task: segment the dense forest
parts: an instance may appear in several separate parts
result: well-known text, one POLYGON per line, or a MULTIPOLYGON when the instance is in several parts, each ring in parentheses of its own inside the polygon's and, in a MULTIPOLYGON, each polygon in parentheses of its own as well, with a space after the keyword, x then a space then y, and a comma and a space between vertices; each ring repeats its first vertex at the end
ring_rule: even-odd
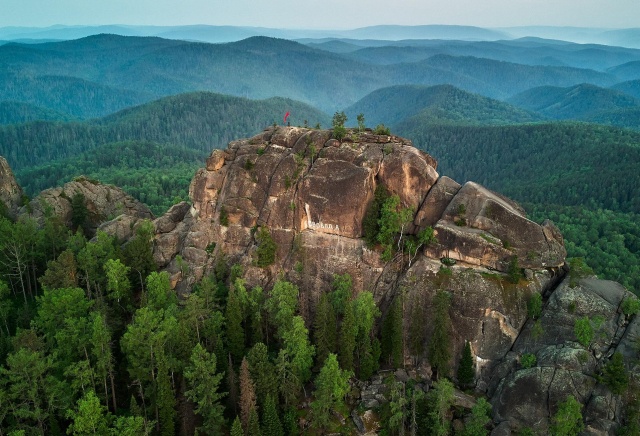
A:
POLYGON ((128 193, 149 206, 156 216, 163 214, 169 207, 181 201, 188 200, 188 188, 197 168, 201 167, 206 154, 189 149, 143 141, 129 141, 102 145, 74 157, 28 168, 16 173, 17 178, 22 181, 22 189, 31 197, 48 188, 62 185, 81 175, 120 187, 128 193))
POLYGON ((311 127, 319 123, 326 126, 330 121, 328 116, 305 104, 287 99, 279 98, 257 101, 209 93, 191 93, 163 99, 141 106, 125 110, 104 118, 91 121, 66 123, 37 121, 29 123, 0 126, 0 154, 6 158, 14 170, 18 171, 26 167, 42 164, 74 156, 92 150, 99 145, 124 141, 150 141, 184 147, 207 154, 216 148, 221 148, 234 139, 253 135, 270 125, 281 122, 287 110, 291 113, 290 122, 301 125, 306 121, 311 127))
MULTIPOLYGON (((101 231, 89 242, 81 230, 86 211, 81 202, 74 203, 74 220, 79 230, 73 234, 53 215, 46 216, 43 228, 26 218, 14 223, 0 217, 0 375, 0 429, 8 434, 151 434, 172 435, 176 433, 276 435, 315 434, 349 430, 350 425, 337 417, 348 415, 349 379, 367 380, 379 369, 402 367, 403 304, 399 296, 383 319, 370 291, 353 294, 350 275, 335 275, 332 291, 321 296, 313 319, 303 319, 299 311, 298 288, 290 282, 278 280, 270 291, 245 286, 240 265, 228 266, 223 256, 217 259, 214 271, 180 299, 171 289, 168 272, 158 273, 152 257, 152 225, 148 222, 137 227, 136 236, 124 246, 101 231), (311 393, 309 408, 297 407, 311 393)), ((426 396, 412 384, 397 381, 389 379, 390 401, 380 409, 379 419, 388 435, 419 428, 416 434, 438 434, 449 431, 448 409, 453 405, 453 383, 441 377, 426 396)), ((450 371, 449 339, 449 295, 442 291, 436 296, 436 330, 442 332, 427 347, 433 367, 442 377, 450 371)), ((468 414, 464 434, 485 434, 491 407, 481 399, 468 414)), ((262 245, 269 232, 259 238, 258 265, 266 266, 273 262, 273 243, 262 245)), ((460 376, 461 384, 473 381, 472 362, 468 356, 460 376)))

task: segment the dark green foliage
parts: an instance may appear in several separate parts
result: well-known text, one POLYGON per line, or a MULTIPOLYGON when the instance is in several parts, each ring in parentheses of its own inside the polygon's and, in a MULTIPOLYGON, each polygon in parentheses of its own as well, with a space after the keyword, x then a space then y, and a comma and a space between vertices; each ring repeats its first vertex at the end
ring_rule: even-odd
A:
POLYGON ((224 226, 228 226, 229 224, 229 222, 228 213, 224 207, 223 206, 220 210, 219 221, 220 225, 224 226))
POLYGON ((583 418, 581 412, 582 405, 570 394, 565 401, 560 403, 557 410, 552 419, 551 431, 553 435, 564 436, 576 436, 581 432, 584 427, 583 418))
POLYGON ((168 144, 160 144, 143 140, 101 144, 90 151, 83 151, 68 158, 45 163, 38 166, 30 166, 16 172, 16 176, 21 183, 24 190, 32 196, 45 189, 63 184, 81 174, 104 183, 116 185, 135 198, 148 205, 156 215, 161 215, 171 206, 179 201, 188 199, 188 186, 195 172, 201 165, 206 153, 168 144))
POLYGON ((340 365, 343 369, 350 371, 354 371, 354 352, 356 348, 356 339, 358 332, 358 326, 356 322, 354 308, 352 303, 348 302, 345 309, 339 333, 338 344, 338 350, 340 365))
POLYGON ((341 370, 338 364, 337 358, 335 354, 329 354, 323 365, 321 370, 315 381, 316 390, 314 392, 315 400, 311 403, 312 417, 312 421, 315 428, 326 428, 329 421, 331 409, 340 408, 344 403, 344 397, 349 389, 348 381, 351 375, 349 371, 341 370))
POLYGON ((539 318, 542 312, 542 295, 536 292, 531 295, 527 301, 527 312, 529 317, 535 320, 539 318))
POLYGON ((569 276, 570 280, 569 287, 576 287, 578 284, 578 282, 581 278, 593 275, 593 270, 587 266, 583 258, 572 258, 567 260, 570 266, 569 276))
POLYGON ((243 318, 241 302, 236 287, 232 285, 229 290, 225 312, 227 346, 229 351, 233 358, 236 365, 241 361, 244 355, 245 345, 245 336, 243 324, 243 318))
POLYGON ((268 395, 263 407, 262 418, 262 427, 261 432, 263 436, 284 436, 282 424, 278 415, 276 403, 272 395, 268 395))
POLYGON ((543 118, 538 115, 497 100, 463 90, 450 85, 423 86, 419 85, 398 85, 375 90, 350 107, 346 111, 349 116, 353 116, 358 111, 364 111, 372 125, 387 123, 392 126, 410 119, 412 123, 437 124, 476 125, 500 125, 538 121, 543 118))
POLYGON ((337 320, 333 306, 329 300, 328 294, 323 293, 316 307, 316 311, 314 323, 314 341, 316 348, 316 356, 317 362, 324 362, 330 353, 335 353, 337 350, 337 333, 336 326, 337 320))
POLYGON ((411 354, 418 357, 422 356, 425 350, 426 336, 427 330, 425 324, 424 306, 422 301, 415 297, 412 305, 411 314, 408 321, 409 322, 408 337, 408 347, 411 354))
POLYGON ((263 268, 273 264, 275 262, 277 249, 278 248, 269 231, 266 227, 260 227, 255 236, 258 246, 256 253, 257 257, 256 261, 256 265, 263 268))
POLYGON ((334 275, 332 287, 332 292, 328 295, 336 315, 342 315, 344 312, 352 293, 352 277, 347 273, 340 275, 334 275))
POLYGON ((378 241, 377 237, 380 230, 379 220, 382 206, 390 195, 385 186, 381 185, 378 185, 375 190, 373 202, 372 200, 363 219, 363 236, 368 245, 372 246, 379 242, 378 241))
POLYGON ((378 124, 374 130, 373 133, 377 135, 390 135, 390 129, 383 124, 378 124))
POLYGON ((536 355, 531 353, 526 353, 521 356, 520 361, 521 366, 526 369, 534 367, 536 365, 537 361, 536 355))
POLYGON ((616 351, 612 356, 610 361, 604 366, 602 376, 602 381, 614 394, 619 395, 625 392, 629 383, 629 376, 625 367, 623 355, 616 351))
POLYGON ((274 365, 269 358, 267 346, 260 341, 251 348, 247 354, 247 360, 251 374, 251 378, 255 384, 256 396, 258 400, 258 404, 264 406, 267 397, 270 396, 274 399, 277 399, 278 392, 278 388, 276 376, 276 370, 274 365))
POLYGON ((382 329, 382 356, 383 360, 393 367, 397 368, 403 365, 403 297, 399 296, 394 299, 388 312, 383 322, 382 329))
POLYGON ((185 377, 189 388, 184 395, 196 404, 195 413, 199 414, 203 418, 202 425, 199 430, 207 434, 212 434, 220 430, 224 423, 224 419, 223 415, 224 409, 220 401, 226 394, 218 391, 223 374, 218 372, 216 366, 217 360, 215 354, 209 353, 198 343, 194 348, 192 352, 189 364, 185 369, 185 377))
POLYGON ((640 133, 631 131, 595 125, 561 123, 492 127, 410 126, 408 122, 404 127, 396 126, 396 130, 405 136, 411 138, 417 146, 438 157, 439 169, 458 181, 473 180, 519 201, 538 204, 587 207, 592 211, 599 208, 622 212, 640 213, 640 176, 633 172, 634 164, 640 160, 640 149, 636 145, 640 140, 640 133), (598 182, 601 177, 611 181, 607 187, 598 182), (483 162, 483 166, 472 166, 479 158, 483 162), (604 168, 599 164, 605 161, 608 165, 604 168), (557 147, 560 142, 564 147, 557 147))
POLYGON ((247 432, 245 432, 249 435, 261 436, 262 435, 259 421, 258 414, 255 408, 251 410, 248 423, 247 432))
POLYGON ((457 374, 458 381, 461 386, 469 386, 474 382, 475 374, 473 366, 473 357, 471 351, 470 343, 467 340, 459 363, 457 374))
POLYGON ((344 125, 347 120, 347 118, 344 112, 336 112, 333 117, 332 122, 333 132, 333 136, 335 139, 342 140, 346 135, 347 131, 344 125))
POLYGON ((635 315, 640 313, 640 300, 636 297, 626 297, 622 303, 621 307, 624 314, 628 316, 635 315))
POLYGON ((433 332, 428 346, 429 360, 432 366, 436 371, 438 379, 448 375, 449 365, 451 358, 450 344, 451 320, 449 315, 449 311, 451 296, 447 291, 438 290, 434 299, 434 305, 433 332))
POLYGON ((479 398, 471 411, 471 417, 465 426, 463 431, 460 433, 464 436, 485 436, 490 433, 485 427, 491 422, 491 414, 492 408, 490 403, 484 398, 479 398))
POLYGON ((88 218, 88 209, 87 209, 84 195, 80 192, 76 192, 71 199, 72 219, 72 228, 74 231, 79 229, 83 229, 83 231, 88 218))
POLYGON ((509 262, 507 273, 508 281, 514 284, 518 284, 522 276, 522 270, 518 264, 518 256, 513 256, 509 262))
POLYGON ((618 281, 631 290, 640 289, 640 214, 617 212, 609 210, 597 209, 589 206, 579 207, 548 206, 527 204, 526 207, 532 218, 541 223, 545 219, 551 219, 562 231, 569 258, 582 257, 600 278, 618 281))
POLYGON ((579 343, 586 348, 588 348, 593 340, 594 332, 591 322, 588 317, 577 318, 574 325, 574 333, 579 343))
POLYGON ((244 432, 239 418, 237 415, 235 419, 233 422, 230 433, 231 436, 244 436, 244 432))

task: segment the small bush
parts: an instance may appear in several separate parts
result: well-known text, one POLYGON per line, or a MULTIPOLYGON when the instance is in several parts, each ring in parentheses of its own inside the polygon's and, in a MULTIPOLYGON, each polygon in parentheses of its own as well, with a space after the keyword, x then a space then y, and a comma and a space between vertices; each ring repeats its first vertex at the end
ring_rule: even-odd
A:
POLYGON ((440 259, 441 263, 446 266, 452 266, 456 264, 456 260, 448 257, 444 257, 440 259))
POLYGON ((518 264, 518 256, 513 256, 510 260, 507 273, 509 282, 515 284, 519 283, 519 282, 522 277, 522 273, 521 269, 518 264))
POLYGON ((390 135, 390 129, 383 124, 380 124, 376 126, 373 133, 377 135, 390 135))
POLYGON ((526 369, 534 367, 536 365, 537 361, 535 354, 530 353, 526 353, 521 356, 520 362, 522 367, 522 368, 526 369))
POLYGON ((257 256, 256 265, 263 268, 273 264, 275 261, 277 249, 277 245, 273 239, 269 231, 266 227, 262 227, 256 232, 255 238, 258 243, 258 247, 256 251, 257 256))
POLYGON ((262 156, 265 152, 265 147, 259 147, 257 150, 257 154, 258 156, 262 156))
POLYGON ((220 211, 219 220, 220 225, 227 227, 229 224, 229 220, 228 213, 224 207, 222 207, 220 211))
POLYGON ((594 335, 594 331, 589 318, 585 316, 576 320, 574 326, 574 332, 578 342, 586 348, 588 348, 592 341, 594 335))
POLYGON ((463 217, 459 218, 457 218, 454 222, 455 225, 460 227, 464 227, 467 226, 467 222, 465 218, 463 217))
POLYGON ((245 170, 250 171, 254 168, 254 162, 253 162, 249 159, 248 158, 245 162, 244 167, 245 170))
POLYGON ((621 307, 623 312, 626 316, 637 315, 640 311, 640 300, 636 297, 627 297, 623 302, 621 307))

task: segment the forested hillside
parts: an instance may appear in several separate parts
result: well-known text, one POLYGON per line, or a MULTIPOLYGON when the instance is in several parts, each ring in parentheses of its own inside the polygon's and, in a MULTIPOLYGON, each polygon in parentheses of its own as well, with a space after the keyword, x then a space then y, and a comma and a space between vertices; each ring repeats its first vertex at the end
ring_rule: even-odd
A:
POLYGON ((474 124, 507 124, 540 121, 542 117, 533 113, 515 107, 505 103, 465 91, 450 85, 441 85, 430 87, 411 85, 400 85, 376 90, 345 110, 349 119, 355 120, 358 114, 362 113, 366 115, 367 122, 373 126, 380 124, 393 125, 415 116, 419 117, 421 122, 434 122, 474 124))
POLYGON ((290 122, 302 125, 306 119, 310 125, 329 124, 329 117, 321 112, 304 104, 287 99, 279 98, 257 101, 208 93, 193 93, 168 98, 124 111, 106 118, 87 122, 73 122, 65 123, 41 121, 0 127, 0 155, 4 156, 15 170, 73 157, 103 144, 124 141, 148 141, 185 147, 207 155, 215 148, 223 147, 234 138, 247 136, 275 123, 281 123, 286 112, 291 112, 290 122))
POLYGON ((16 176, 25 192, 33 197, 45 189, 62 185, 81 175, 106 183, 115 185, 149 206, 156 216, 163 214, 169 207, 183 200, 188 200, 188 187, 197 168, 201 167, 207 154, 198 151, 175 146, 144 141, 128 141, 101 145, 77 156, 27 168, 17 172, 16 176))
POLYGON ((72 116, 51 110, 42 108, 28 103, 6 101, 4 102, 0 102, 0 125, 25 123, 26 122, 39 120, 66 121, 74 120, 72 116))

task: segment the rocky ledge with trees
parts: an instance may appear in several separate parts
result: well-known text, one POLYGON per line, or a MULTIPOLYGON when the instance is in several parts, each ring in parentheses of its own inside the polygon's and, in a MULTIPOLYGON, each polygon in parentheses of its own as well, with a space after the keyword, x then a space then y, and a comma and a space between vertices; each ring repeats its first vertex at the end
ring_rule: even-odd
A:
POLYGON ((376 423, 391 434, 490 433, 609 434, 619 428, 634 433, 640 424, 637 412, 638 299, 616 283, 597 280, 578 258, 567 263, 562 236, 553 223, 535 224, 516 203, 473 182, 460 184, 437 173, 437 161, 405 139, 362 127, 338 131, 273 126, 255 137, 231 142, 226 150, 215 150, 190 184, 190 203, 180 203, 152 222, 142 216, 114 221, 103 223, 94 239, 86 241, 77 220, 84 216, 80 198, 69 216, 43 215, 38 227, 25 210, 15 223, 3 219, 1 237, 3 338, 2 427, 40 432, 65 427, 79 435, 90 422, 106 430, 191 434, 197 427, 206 434, 227 429, 233 434, 283 434, 370 430, 376 423), (20 371, 37 371, 37 398, 26 399, 20 371), (19 267, 10 241, 18 238, 29 242, 19 267), (19 281, 30 279, 32 288, 17 300, 19 281), (81 230, 72 236, 64 224, 81 230))

